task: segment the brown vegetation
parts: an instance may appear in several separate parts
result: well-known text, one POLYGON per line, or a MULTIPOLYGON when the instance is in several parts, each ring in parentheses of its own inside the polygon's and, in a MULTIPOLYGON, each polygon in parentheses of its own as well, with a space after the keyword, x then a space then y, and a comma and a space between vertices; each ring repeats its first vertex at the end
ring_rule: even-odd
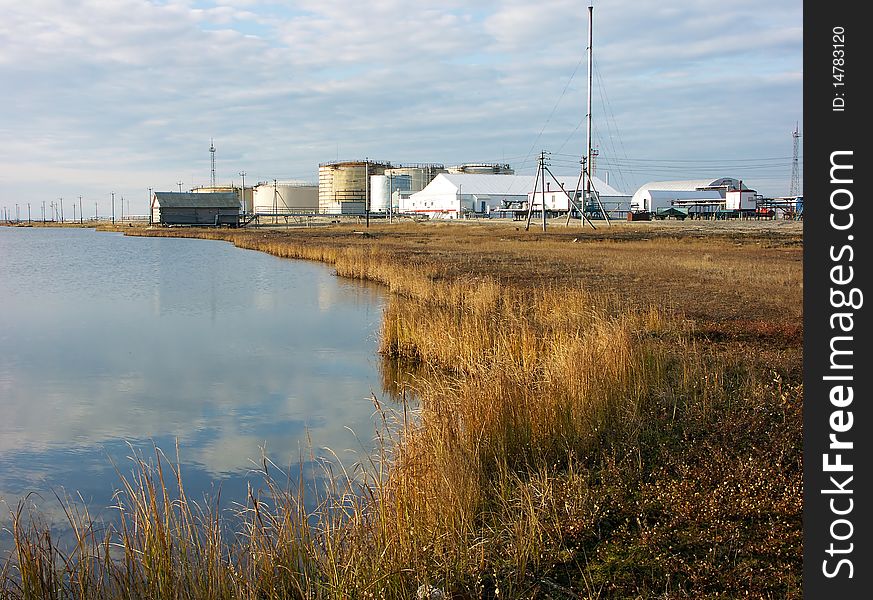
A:
MULTIPOLYGON (((125 482, 118 498, 129 524, 100 538, 85 526, 74 558, 60 564, 48 534, 23 514, 16 519, 17 555, 5 564, 3 596, 34 597, 52 588, 58 597, 130 597, 122 591, 129 586, 137 597, 221 598, 411 598, 421 584, 437 586, 456 598, 607 598, 800 597, 802 546, 801 509, 801 237, 798 229, 680 227, 623 223, 595 231, 554 227, 544 234, 513 225, 425 224, 369 227, 365 233, 347 226, 289 230, 149 230, 136 233, 226 239, 242 247, 334 264, 339 275, 382 282, 394 293, 382 324, 382 354, 416 364, 417 414, 386 427, 385 440, 365 479, 328 492, 315 514, 306 514, 300 497, 271 483, 267 500, 251 497, 233 545, 223 541, 219 516, 185 499, 181 479, 175 480, 172 503, 163 478, 144 463, 140 481, 125 482), (115 545, 124 552, 120 560, 109 560, 115 545)), ((75 514, 72 523, 89 523, 75 514)))

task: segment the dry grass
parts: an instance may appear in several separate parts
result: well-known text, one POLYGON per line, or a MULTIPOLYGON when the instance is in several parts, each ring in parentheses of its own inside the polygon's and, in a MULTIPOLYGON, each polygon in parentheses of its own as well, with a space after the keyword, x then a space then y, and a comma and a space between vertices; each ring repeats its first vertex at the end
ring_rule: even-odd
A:
POLYGON ((368 469, 321 493, 317 511, 305 512, 301 486, 276 486, 265 463, 265 498, 253 494, 231 519, 236 533, 228 543, 226 518, 186 497, 178 470, 169 478, 142 460, 138 478, 124 481, 119 496, 121 526, 98 535, 87 514, 70 514, 79 542, 72 554, 64 556, 37 519, 16 513, 16 554, 4 566, 3 597, 88 597, 156 597, 203 598, 411 598, 422 583, 439 587, 458 598, 603 598, 800 597, 801 533, 800 238, 793 235, 690 231, 629 226, 590 234, 564 229, 548 234, 460 225, 372 227, 366 237, 346 227, 291 231, 158 230, 142 233, 227 239, 242 247, 334 264, 339 275, 383 282, 393 293, 382 327, 382 354, 417 366, 411 383, 419 400, 415 414, 386 412, 384 438, 368 469))

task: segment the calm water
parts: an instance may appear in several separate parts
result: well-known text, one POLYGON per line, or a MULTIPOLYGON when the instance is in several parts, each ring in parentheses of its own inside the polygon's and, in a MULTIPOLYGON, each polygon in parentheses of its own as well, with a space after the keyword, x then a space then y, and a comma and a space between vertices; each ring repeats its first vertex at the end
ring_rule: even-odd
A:
POLYGON ((188 494, 195 498, 220 481, 224 500, 241 499, 253 464, 265 453, 280 466, 291 467, 310 451, 329 456, 329 447, 346 460, 355 461, 353 452, 370 446, 374 431, 372 394, 383 400, 376 344, 384 297, 380 288, 335 277, 328 266, 301 261, 284 260, 214 241, 129 237, 96 231, 0 227, 0 497, 11 505, 31 490, 53 499, 52 491, 80 492, 93 506, 106 506, 119 483, 113 461, 127 474, 132 468, 130 446, 150 453, 154 443, 173 456, 178 439, 188 494))

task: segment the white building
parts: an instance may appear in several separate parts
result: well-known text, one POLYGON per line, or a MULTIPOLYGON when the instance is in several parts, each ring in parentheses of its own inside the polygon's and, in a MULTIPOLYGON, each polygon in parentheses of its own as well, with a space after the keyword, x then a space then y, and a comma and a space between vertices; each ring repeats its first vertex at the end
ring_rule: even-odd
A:
POLYGON ((727 177, 711 179, 668 181, 658 181, 646 183, 635 192, 631 200, 631 210, 654 212, 661 208, 678 207, 716 207, 724 203, 728 192, 734 190, 739 190, 741 185, 743 190, 748 190, 738 179, 727 177))
POLYGON ((754 211, 757 207, 757 195, 755 190, 743 189, 745 190, 732 190, 727 192, 725 199, 725 210, 754 211))
MULTIPOLYGON (((461 218, 467 215, 483 215, 495 212, 527 210, 527 204, 531 198, 537 177, 533 175, 526 176, 493 174, 439 174, 422 190, 406 197, 400 196, 400 212, 426 214, 433 218, 461 218)), ((547 210, 558 212, 567 212, 569 201, 558 185, 547 173, 545 198, 547 210)), ((627 206, 630 196, 618 191, 595 177, 593 181, 603 203, 623 201, 627 206)), ((572 194, 578 180, 578 174, 555 177, 568 193, 572 194)), ((536 184, 538 190, 533 209, 542 204, 541 182, 536 184)))
POLYGON ((533 210, 539 212, 542 208, 544 195, 546 211, 565 213, 570 210, 576 210, 582 208, 586 213, 599 214, 601 209, 596 203, 594 193, 595 191, 603 208, 610 217, 623 217, 630 209, 631 196, 618 190, 596 176, 592 177, 593 190, 591 196, 583 203, 586 185, 584 181, 580 182, 578 174, 567 176, 556 175, 554 179, 548 173, 545 179, 546 191, 542 191, 542 181, 538 182, 536 196, 532 191, 528 195, 528 201, 533 201, 533 210), (575 191, 576 195, 572 204, 570 199, 575 191), (576 190, 577 184, 580 189, 576 190))

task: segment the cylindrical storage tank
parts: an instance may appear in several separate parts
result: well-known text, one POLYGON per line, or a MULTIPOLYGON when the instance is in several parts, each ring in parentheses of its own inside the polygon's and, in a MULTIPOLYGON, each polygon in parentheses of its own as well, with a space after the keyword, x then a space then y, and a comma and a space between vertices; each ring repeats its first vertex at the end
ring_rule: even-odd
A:
POLYGON ((253 213, 253 206, 254 188, 246 186, 242 191, 241 207, 243 214, 249 214, 253 213))
POLYGON ((252 213, 253 190, 249 186, 244 190, 237 186, 231 185, 217 185, 215 186, 204 186, 196 187, 191 190, 194 193, 203 193, 226 192, 235 193, 240 200, 240 209, 242 214, 252 213))
MULTIPOLYGON (((385 175, 371 176, 371 187, 370 191, 371 205, 370 211, 375 212, 387 212, 389 199, 394 197, 398 191, 405 192, 421 190, 412 190, 412 176, 409 174, 397 173, 398 169, 386 169, 385 175)), ((398 210, 398 203, 395 199, 393 206, 394 211, 398 210)))
POLYGON ((389 199, 388 178, 386 175, 372 175, 370 178, 370 210, 373 212, 387 212, 389 199))
POLYGON ((396 174, 388 177, 389 189, 392 193, 395 191, 421 191, 419 190, 413 190, 412 176, 407 174, 396 174))
POLYGON ((361 206, 367 207, 369 187, 369 177, 373 175, 382 175, 392 164, 385 162, 364 160, 366 161, 347 161, 319 164, 318 207, 320 212, 336 214, 349 214, 349 210, 344 209, 342 205, 348 203, 355 211, 359 211, 361 206))
POLYGON ((386 169, 385 174, 393 178, 397 181, 402 181, 402 177, 408 179, 408 187, 399 187, 404 184, 393 185, 391 189, 415 192, 422 191, 439 173, 449 173, 442 164, 417 164, 413 165, 402 166, 386 169))
POLYGON ((262 182, 254 187, 253 202, 253 212, 263 214, 278 214, 305 211, 316 211, 318 207, 318 185, 301 181, 276 181, 274 182, 262 182))
POLYGON ((513 175, 514 171, 509 164, 503 163, 466 163, 460 165, 449 167, 448 172, 454 174, 500 174, 513 175))

